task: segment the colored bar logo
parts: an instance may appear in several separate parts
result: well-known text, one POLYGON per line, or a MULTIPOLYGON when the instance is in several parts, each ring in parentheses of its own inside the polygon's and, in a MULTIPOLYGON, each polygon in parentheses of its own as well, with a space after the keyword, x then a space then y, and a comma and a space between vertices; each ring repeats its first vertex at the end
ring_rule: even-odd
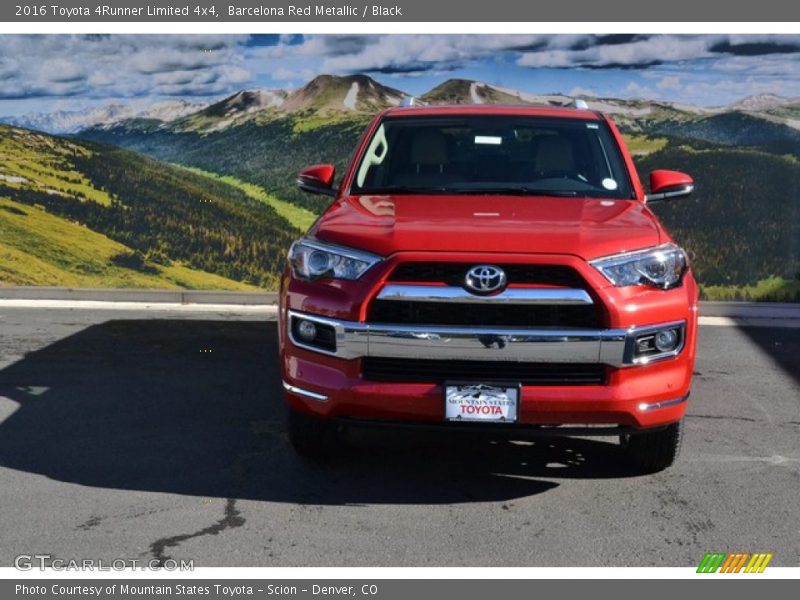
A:
POLYGON ((706 553, 703 559, 697 569, 696 573, 737 573, 741 572, 748 573, 763 573, 774 555, 771 553, 733 553, 729 554, 723 553, 706 553))

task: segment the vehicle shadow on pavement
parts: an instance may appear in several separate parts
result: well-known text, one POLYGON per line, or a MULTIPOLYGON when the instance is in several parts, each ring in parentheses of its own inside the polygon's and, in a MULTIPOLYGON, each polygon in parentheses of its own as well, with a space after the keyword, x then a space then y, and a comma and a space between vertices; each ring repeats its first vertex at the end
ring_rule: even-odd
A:
POLYGON ((286 438, 275 323, 260 321, 166 320, 112 320, 90 327, 39 350, 0 371, 0 395, 20 406, 0 424, 0 465, 79 485, 214 497, 320 504, 449 503, 512 499, 546 492, 568 478, 601 478, 634 476, 616 443, 554 437, 534 443, 512 442, 461 434, 375 430, 353 431, 343 455, 324 465, 311 464, 294 456, 286 438))
POLYGON ((800 328, 749 327, 739 325, 738 329, 743 333, 758 347, 778 366, 798 384, 800 384, 800 328))

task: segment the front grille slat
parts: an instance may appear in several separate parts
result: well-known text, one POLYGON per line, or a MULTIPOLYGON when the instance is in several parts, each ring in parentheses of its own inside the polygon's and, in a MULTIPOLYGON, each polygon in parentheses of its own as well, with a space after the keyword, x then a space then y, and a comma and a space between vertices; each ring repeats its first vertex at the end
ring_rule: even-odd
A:
MULTIPOLYGON (((597 305, 574 305, 558 304, 526 305, 506 303, 500 305, 430 302, 411 300, 389 300, 375 299, 369 308, 368 317, 369 322, 391 324, 430 325, 491 326, 531 328, 593 329, 602 327, 605 319, 601 308, 597 305)), ((501 263, 494 263, 505 271, 509 286, 531 285, 589 290, 589 285, 572 266, 553 264, 521 263, 501 263)), ((451 286, 463 286, 466 273, 476 262, 447 262, 414 261, 399 263, 388 277, 388 282, 423 283, 438 283, 451 286)))
POLYGON ((560 386, 573 385, 605 385, 607 376, 606 367, 601 364, 534 363, 458 360, 429 360, 367 357, 362 360, 363 379, 373 381, 403 383, 428 383, 441 384, 446 381, 501 382, 518 382, 524 385, 560 386))

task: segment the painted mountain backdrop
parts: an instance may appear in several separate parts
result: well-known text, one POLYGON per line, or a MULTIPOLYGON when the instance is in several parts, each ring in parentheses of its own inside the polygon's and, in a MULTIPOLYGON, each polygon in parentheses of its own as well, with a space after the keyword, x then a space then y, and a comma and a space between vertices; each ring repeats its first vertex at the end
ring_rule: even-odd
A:
MULTIPOLYGON (((341 170, 368 120, 381 108, 398 104, 405 94, 364 75, 320 75, 298 89, 246 89, 213 103, 169 102, 139 108, 111 105, 90 110, 27 115, 8 120, 0 129, 0 281, 7 283, 211 287, 274 286, 287 247, 326 205, 328 199, 303 194, 294 188, 295 174, 306 163, 333 162, 341 170)), ((675 168, 693 173, 699 186, 693 198, 657 207, 657 211, 679 241, 689 249, 705 294, 711 297, 747 297, 800 300, 800 99, 761 93, 723 107, 705 108, 664 102, 583 96, 590 108, 609 113, 624 131, 643 179, 652 168, 675 168)), ((574 99, 563 95, 537 95, 467 79, 449 79, 420 96, 429 103, 483 103, 567 105, 574 99)))

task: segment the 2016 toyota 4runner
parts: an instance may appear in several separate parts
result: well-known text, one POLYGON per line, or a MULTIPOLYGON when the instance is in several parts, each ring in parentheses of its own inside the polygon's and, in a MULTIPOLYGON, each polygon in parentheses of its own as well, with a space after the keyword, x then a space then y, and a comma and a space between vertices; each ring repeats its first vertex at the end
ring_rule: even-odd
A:
POLYGON ((367 129, 336 189, 332 164, 304 168, 297 180, 305 191, 331 195, 336 199, 302 239, 293 244, 281 286, 279 316, 280 359, 293 446, 308 457, 327 454, 338 441, 343 426, 370 423, 490 430, 500 435, 618 435, 630 456, 643 470, 654 471, 670 466, 678 454, 692 378, 697 332, 697 289, 684 251, 675 244, 647 204, 690 194, 693 179, 676 171, 652 171, 646 195, 619 131, 606 116, 586 109, 482 106, 391 108, 379 114, 367 129))

